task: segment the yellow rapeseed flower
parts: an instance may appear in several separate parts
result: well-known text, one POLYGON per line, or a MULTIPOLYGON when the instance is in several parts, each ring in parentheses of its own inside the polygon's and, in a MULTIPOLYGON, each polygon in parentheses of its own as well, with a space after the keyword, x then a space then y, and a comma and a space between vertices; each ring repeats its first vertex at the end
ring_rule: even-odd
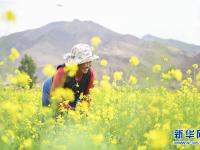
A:
POLYGON ((94 135, 92 138, 93 142, 96 144, 101 144, 104 140, 104 136, 101 134, 97 134, 99 135, 94 135))
POLYGON ((50 77, 54 75, 56 71, 56 69, 50 64, 49 64, 45 65, 45 67, 43 69, 43 73, 45 76, 50 77))
POLYGON ((161 65, 157 64, 155 65, 153 65, 152 68, 152 72, 157 73, 161 71, 161 65))
POLYGON ((162 79, 167 80, 176 79, 174 80, 181 81, 182 79, 182 75, 183 77, 181 70, 179 69, 172 69, 170 70, 166 73, 162 73, 161 75, 162 79))
POLYGON ((19 149, 22 150, 28 148, 32 146, 32 139, 30 138, 26 139, 20 144, 20 145, 19 149))
POLYGON ((192 82, 192 78, 190 77, 186 79, 181 82, 181 85, 184 86, 190 86, 192 82))
POLYGON ((4 132, 6 133, 2 135, 1 138, 2 141, 7 144, 10 143, 11 140, 14 140, 15 136, 13 131, 9 129, 4 132))
POLYGON ((163 73, 161 74, 161 78, 165 80, 171 80, 172 78, 172 77, 168 71, 167 73, 163 73))
POLYGON ((119 81, 123 79, 122 78, 123 72, 117 72, 119 71, 113 73, 115 74, 113 76, 115 81, 119 81))
POLYGON ((107 60, 106 59, 102 59, 100 63, 102 67, 103 65, 104 67, 107 66, 107 60))
POLYGON ((185 72, 189 75, 193 74, 192 73, 191 69, 189 69, 185 72))
POLYGON ((198 64, 194 64, 191 66, 195 69, 199 68, 198 67, 198 64))
POLYGON ((152 114, 155 114, 156 115, 160 113, 160 111, 157 107, 153 106, 149 106, 148 112, 152 114))
POLYGON ((16 48, 12 48, 11 51, 10 56, 9 54, 9 59, 13 62, 20 57, 20 54, 16 48))
POLYGON ((96 85, 100 82, 98 80, 94 80, 94 83, 92 84, 96 85))
POLYGON ((138 145, 137 150, 146 150, 148 148, 144 145, 143 146, 139 146, 138 145))
POLYGON ((112 138, 111 140, 110 138, 110 143, 114 145, 117 144, 117 139, 116 138, 112 138))
POLYGON ((78 65, 74 64, 70 64, 66 66, 65 65, 64 71, 67 72, 68 76, 70 77, 74 77, 76 74, 78 70, 78 65))
POLYGON ((117 84, 114 80, 112 83, 113 88, 114 87, 118 86, 117 85, 117 84))
POLYGON ((53 91, 52 95, 52 99, 54 100, 61 101, 65 100, 66 101, 74 101, 74 94, 72 90, 67 88, 63 89, 65 88, 58 88, 54 91, 53 91))
POLYGON ((128 82, 132 85, 133 85, 137 84, 138 80, 137 79, 135 76, 131 75, 129 78, 129 81, 128 82))
POLYGON ((177 69, 172 69, 170 73, 171 73, 172 77, 173 76, 175 80, 180 81, 182 80, 182 74, 181 70, 177 69))
MULTIPOLYGON (((111 90, 111 86, 109 81, 107 80, 101 80, 100 83, 100 85, 102 88, 103 89, 106 91, 110 91, 111 90)), ((97 91, 98 91, 98 90, 97 89, 97 91)))
POLYGON ((7 81, 8 81, 12 84, 16 85, 20 87, 27 88, 29 87, 29 85, 32 81, 29 75, 23 72, 21 72, 18 70, 15 71, 16 76, 11 75, 7 75, 7 81))
POLYGON ((89 102, 85 101, 82 101, 79 105, 80 108, 79 109, 84 112, 90 111, 89 110, 89 102))
POLYGON ((6 21, 10 22, 14 22, 16 19, 16 17, 13 11, 9 10, 5 12, 3 16, 6 21))
POLYGON ((190 77, 188 77, 187 80, 190 85, 192 82, 192 78, 190 77))
POLYGON ((99 46, 102 42, 100 37, 99 36, 96 36, 92 37, 90 41, 92 46, 95 48, 98 48, 99 46))
POLYGON ((147 139, 149 142, 152 148, 157 149, 162 149, 166 147, 168 143, 168 137, 166 133, 167 132, 165 132, 161 130, 151 130, 151 131, 147 133, 144 135, 147 139))
POLYGON ((102 77, 102 81, 103 80, 109 81, 110 80, 110 76, 106 75, 103 75, 102 77))
POLYGON ((169 132, 167 131, 170 131, 170 123, 168 122, 164 124, 163 125, 162 127, 163 131, 169 132))
POLYGON ((3 135, 2 134, 1 139, 2 141, 7 144, 9 143, 9 138, 7 136, 3 135))
POLYGON ((137 66, 140 62, 138 58, 139 57, 134 56, 129 59, 129 63, 133 66, 137 66))

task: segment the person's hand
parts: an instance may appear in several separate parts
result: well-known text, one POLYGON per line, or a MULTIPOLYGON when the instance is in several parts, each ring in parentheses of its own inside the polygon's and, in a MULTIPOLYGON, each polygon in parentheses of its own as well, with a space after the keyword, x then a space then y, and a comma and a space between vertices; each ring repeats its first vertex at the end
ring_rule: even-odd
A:
POLYGON ((66 106, 65 104, 65 108, 69 110, 75 110, 75 107, 71 107, 73 106, 69 105, 69 102, 66 106))
POLYGON ((75 110, 75 107, 73 107, 67 102, 68 103, 64 102, 62 102, 59 104, 61 109, 62 108, 69 110, 75 110))

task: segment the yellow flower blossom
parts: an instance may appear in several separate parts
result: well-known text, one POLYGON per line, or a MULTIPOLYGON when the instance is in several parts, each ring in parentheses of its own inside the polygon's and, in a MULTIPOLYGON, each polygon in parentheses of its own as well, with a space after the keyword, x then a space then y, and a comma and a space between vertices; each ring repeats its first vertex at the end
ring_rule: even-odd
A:
POLYGON ((123 72, 117 72, 119 71, 115 72, 114 73, 113 77, 115 81, 119 81, 123 79, 122 78, 123 72))
POLYGON ((162 79, 169 80, 174 79, 178 81, 181 81, 182 79, 182 75, 183 77, 181 70, 177 69, 172 69, 170 70, 166 73, 162 73, 161 75, 162 79))
POLYGON ((181 82, 181 85, 184 86, 190 86, 192 82, 192 78, 190 77, 186 79, 181 82))
POLYGON ((56 70, 51 64, 49 64, 45 65, 45 67, 43 69, 43 74, 48 77, 51 77, 55 74, 56 70))
MULTIPOLYGON (((163 149, 180 149, 174 143, 174 136, 173 134, 175 129, 182 129, 185 136, 185 130, 192 129, 196 130, 200 128, 200 118, 194 110, 198 110, 200 97, 198 87, 192 82, 200 80, 200 73, 196 69, 195 76, 187 76, 179 83, 174 84, 182 87, 176 86, 175 89, 167 88, 170 83, 154 87, 146 87, 146 85, 151 85, 151 79, 150 84, 138 85, 140 89, 131 88, 130 83, 137 84, 137 78, 127 72, 124 73, 127 77, 133 76, 129 81, 121 81, 120 86, 116 86, 119 79, 124 80, 124 74, 119 72, 116 76, 117 80, 107 75, 103 75, 101 80, 98 85, 91 89, 90 96, 80 93, 80 102, 78 102, 75 110, 67 110, 66 106, 74 96, 74 92, 63 89, 58 89, 51 93, 50 106, 46 107, 42 107, 41 102, 42 95, 40 86, 34 86, 33 89, 23 89, 10 86, 8 82, 4 84, 0 83, 0 113, 1 117, 0 126, 0 130, 1 134, 0 138, 1 147, 8 149, 15 147, 19 149, 32 149, 36 148, 47 149, 50 147, 53 149, 67 149, 75 147, 69 145, 77 142, 77 137, 79 141, 84 139, 85 143, 82 143, 84 149, 91 149, 91 147, 95 149, 101 148, 120 149, 124 147, 128 149, 144 150, 148 149, 152 150, 163 149), (190 121, 187 120, 188 114, 190 117, 190 121), (55 110, 53 106, 57 106, 55 110), (43 139, 39 139, 42 135, 43 139)), ((174 80, 180 79, 181 73, 177 73, 177 69, 171 69, 160 74, 167 79, 174 80)), ((15 84, 19 83, 17 75, 22 73, 17 71, 12 75, 12 79, 15 84)), ((152 74, 146 74, 149 80, 152 74)), ((145 79, 144 74, 140 77, 145 79)), ((1 79, 5 79, 1 74, 1 79)), ((148 83, 148 81, 143 82, 148 83)))
POLYGON ((9 138, 7 136, 3 135, 2 134, 1 139, 2 141, 7 144, 9 143, 9 138))
POLYGON ((199 68, 198 67, 198 64, 194 64, 191 66, 195 69, 199 68))
POLYGON ((17 49, 16 48, 12 48, 11 51, 10 56, 9 54, 9 59, 13 62, 20 57, 20 55, 17 49))
POLYGON ((136 77, 132 75, 129 77, 129 82, 128 80, 129 84, 133 85, 137 84, 138 81, 136 77))
POLYGON ((155 65, 153 65, 152 70, 152 72, 157 73, 161 71, 161 65, 157 64, 155 65))
POLYGON ((152 114, 155 114, 156 115, 160 113, 160 111, 157 107, 153 106, 149 106, 148 112, 152 114))
POLYGON ((96 134, 98 135, 94 135, 92 138, 93 142, 96 144, 101 144, 104 140, 104 136, 101 134, 96 134))
POLYGON ((7 75, 7 82, 8 80, 11 84, 16 85, 20 87, 27 88, 29 87, 29 85, 32 81, 29 75, 23 72, 21 72, 18 70, 16 70, 15 73, 16 75, 15 76, 11 75, 7 75))
POLYGON ((183 119, 183 114, 179 113, 178 113, 174 115, 175 119, 178 121, 182 121, 183 119))
POLYGON ((139 65, 140 61, 139 61, 138 57, 134 56, 130 58, 129 61, 132 66, 136 66, 139 65))
POLYGON ((92 36, 90 43, 91 41, 91 45, 95 48, 98 48, 99 46, 102 42, 100 37, 96 36, 94 36, 93 38, 92 36))
POLYGON ((78 123, 79 122, 80 122, 81 117, 79 112, 76 112, 72 110, 69 110, 68 113, 69 116, 68 117, 72 120, 78 123))
POLYGON ((189 75, 193 74, 192 73, 191 69, 189 69, 185 72, 189 75))
POLYGON ((54 100, 61 101, 65 101, 63 100, 68 101, 74 101, 74 94, 72 90, 67 88, 63 89, 65 88, 58 88, 54 91, 53 91, 52 95, 52 99, 54 100))
POLYGON ((190 77, 188 77, 187 80, 191 85, 192 82, 192 78, 190 77))
POLYGON ((109 81, 110 80, 110 76, 106 75, 103 75, 102 78, 102 80, 106 80, 109 81))
POLYGON ((117 85, 117 84, 114 80, 112 83, 113 88, 114 87, 118 86, 117 85))
POLYGON ((181 81, 182 79, 182 74, 181 70, 177 69, 172 69, 174 70, 171 70, 170 74, 171 72, 171 74, 174 78, 175 79, 178 81, 181 81))
POLYGON ((9 10, 5 12, 3 16, 6 21, 10 22, 14 22, 16 20, 16 16, 13 11, 9 10))
POLYGON ((167 132, 165 132, 161 130, 151 130, 151 131, 147 133, 144 135, 150 143, 151 147, 155 149, 161 149, 165 148, 168 144, 168 137, 166 133, 167 132))
POLYGON ((94 80, 94 85, 98 85, 99 81, 98 80, 94 80))
POLYGON ((167 73, 163 73, 161 74, 161 78, 165 80, 171 80, 172 78, 172 77, 169 73, 168 71, 167 73))
MULTIPOLYGON (((100 83, 100 87, 101 85, 102 89, 107 90, 111 90, 111 86, 108 80, 101 80, 100 83)), ((98 91, 98 90, 97 89, 97 91, 98 91)))
POLYGON ((14 141, 15 136, 14 132, 11 130, 9 129, 4 132, 6 133, 2 135, 1 138, 2 141, 7 144, 10 143, 13 139, 14 141))
POLYGON ((74 64, 70 64, 66 66, 65 65, 64 71, 67 72, 69 77, 74 77, 76 74, 78 70, 78 65, 74 64))
POLYGON ((102 65, 100 66, 105 66, 103 67, 107 66, 107 60, 106 59, 102 59, 100 64, 102 65))
POLYGON ((170 131, 170 123, 168 122, 164 124, 163 125, 162 127, 163 131, 170 131))
POLYGON ((114 145, 117 144, 117 139, 115 138, 111 138, 110 143, 114 145))
POLYGON ((28 148, 32 146, 32 139, 30 138, 26 139, 21 143, 21 144, 19 148, 21 150, 28 148))
MULTIPOLYGON (((84 112, 90 111, 89 110, 89 102, 85 101, 82 101, 79 105, 79 110, 83 111, 84 112)), ((77 109, 78 109, 78 108, 77 107, 77 109)))
POLYGON ((138 145, 137 150, 147 150, 147 148, 144 144, 143 146, 139 146, 138 145))

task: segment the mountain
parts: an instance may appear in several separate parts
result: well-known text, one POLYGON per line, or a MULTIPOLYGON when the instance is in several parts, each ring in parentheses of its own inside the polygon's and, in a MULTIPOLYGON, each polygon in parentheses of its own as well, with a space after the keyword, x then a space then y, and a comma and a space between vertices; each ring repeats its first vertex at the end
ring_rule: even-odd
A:
MULTIPOLYGON (((117 33, 98 24, 91 21, 85 21, 75 20, 71 22, 55 22, 51 23, 39 28, 16 33, 0 38, 0 53, 5 56, 9 54, 10 48, 14 47, 18 49, 22 55, 26 53, 32 56, 36 63, 38 68, 37 73, 40 82, 44 80, 45 77, 42 74, 42 68, 47 64, 52 64, 55 66, 63 63, 62 57, 65 52, 70 52, 70 49, 73 45, 81 42, 89 44, 92 37, 94 36, 98 36, 101 38, 102 42, 101 46, 94 52, 101 57, 99 58, 104 58, 108 60, 108 67, 102 72, 106 73, 111 73, 117 70, 127 70, 128 68, 129 59, 131 56, 135 56, 139 57, 141 64, 135 69, 131 69, 130 73, 138 73, 140 77, 144 77, 150 73, 146 70, 151 70, 152 65, 158 63, 162 65, 166 70, 169 66, 163 60, 165 57, 169 59, 170 67, 172 66, 184 68, 186 66, 185 62, 190 59, 199 55, 200 53, 200 46, 189 44, 182 42, 174 40, 168 40, 162 39, 149 35, 144 36, 142 39, 138 38, 135 36, 127 34, 121 34, 117 33)), ((99 78, 102 73, 101 69, 97 62, 94 62, 94 66, 96 70, 97 77, 99 78)), ((15 64, 18 65, 19 61, 15 64)))
POLYGON ((188 44, 177 40, 171 39, 163 39, 150 35, 144 35, 142 39, 146 41, 155 42, 157 42, 167 45, 178 48, 179 49, 183 50, 186 54, 186 55, 190 56, 194 56, 199 53, 200 49, 200 46, 192 44, 188 44))

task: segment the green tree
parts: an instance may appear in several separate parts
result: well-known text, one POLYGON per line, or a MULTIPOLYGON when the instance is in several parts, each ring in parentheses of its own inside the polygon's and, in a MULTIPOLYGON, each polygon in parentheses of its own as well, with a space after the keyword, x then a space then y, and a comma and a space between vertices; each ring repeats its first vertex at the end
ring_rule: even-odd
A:
POLYGON ((32 80, 32 82, 30 83, 30 87, 31 89, 36 82, 37 78, 38 77, 34 75, 36 71, 36 65, 34 61, 31 56, 30 56, 27 54, 25 54, 20 63, 22 64, 18 67, 19 70, 28 74, 32 80))

